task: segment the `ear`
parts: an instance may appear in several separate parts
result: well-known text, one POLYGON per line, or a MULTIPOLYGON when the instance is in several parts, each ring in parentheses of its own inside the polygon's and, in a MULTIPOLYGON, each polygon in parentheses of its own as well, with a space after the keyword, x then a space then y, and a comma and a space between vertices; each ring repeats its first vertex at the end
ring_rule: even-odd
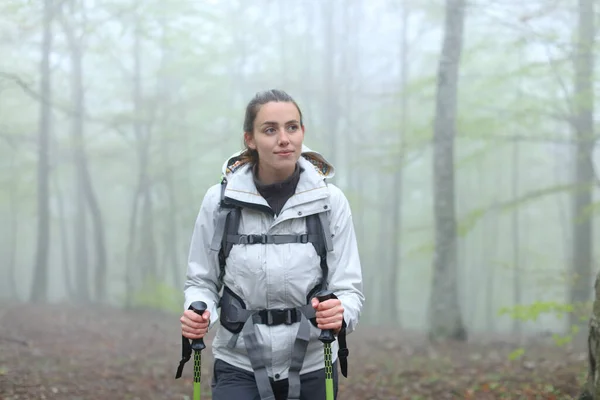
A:
POLYGON ((253 135, 247 132, 244 132, 244 140, 246 144, 248 147, 249 148, 253 150, 256 150, 256 146, 253 135))

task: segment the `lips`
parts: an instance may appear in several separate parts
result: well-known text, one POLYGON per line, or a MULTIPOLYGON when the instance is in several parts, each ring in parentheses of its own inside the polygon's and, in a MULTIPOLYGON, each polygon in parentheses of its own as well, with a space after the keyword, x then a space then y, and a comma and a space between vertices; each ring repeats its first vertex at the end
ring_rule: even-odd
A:
POLYGON ((289 155, 293 153, 293 151, 291 150, 286 151, 276 152, 276 154, 281 155, 289 155))

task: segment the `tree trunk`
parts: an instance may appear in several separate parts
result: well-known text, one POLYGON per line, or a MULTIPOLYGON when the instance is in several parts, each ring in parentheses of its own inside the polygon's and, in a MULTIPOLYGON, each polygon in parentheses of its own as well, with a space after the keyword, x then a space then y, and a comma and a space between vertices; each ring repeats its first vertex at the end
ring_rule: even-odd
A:
POLYGON ((50 174, 49 155, 49 139, 51 132, 50 110, 51 98, 51 85, 50 54, 52 46, 52 40, 53 0, 44 0, 42 55, 40 66, 41 84, 40 82, 40 97, 46 101, 40 102, 40 115, 38 131, 38 155, 37 178, 37 209, 38 213, 37 240, 34 271, 30 296, 31 302, 45 302, 48 298, 48 265, 50 225, 49 216, 49 178, 50 174))
MULTIPOLYGON (((128 251, 132 251, 135 256, 129 258, 133 268, 141 273, 129 277, 133 279, 137 278, 142 280, 153 279, 157 278, 156 245, 154 239, 154 225, 152 193, 152 187, 149 175, 149 164, 151 136, 151 130, 150 123, 144 118, 152 113, 145 113, 142 91, 141 59, 142 51, 141 47, 142 33, 141 21, 137 18, 135 22, 133 56, 134 60, 133 101, 135 118, 133 127, 136 143, 136 148, 138 160, 138 185, 134 196, 131 222, 130 227, 130 245, 128 251), (137 210, 140 210, 140 234, 139 247, 135 246, 136 231, 138 230, 137 210), (138 209, 138 201, 142 203, 138 209)), ((128 283, 133 284, 131 279, 128 283)))
POLYGON ((165 73, 167 61, 170 57, 168 42, 168 25, 166 19, 162 17, 161 25, 163 33, 161 44, 161 68, 158 77, 157 85, 159 93, 159 98, 163 100, 166 105, 163 109, 167 110, 162 116, 161 123, 164 127, 161 131, 161 150, 162 160, 165 171, 165 186, 168 204, 168 211, 166 227, 165 248, 165 265, 170 265, 169 271, 173 274, 173 284, 178 286, 181 278, 180 271, 177 228, 177 215, 178 209, 173 173, 174 167, 171 161, 171 149, 172 141, 169 137, 168 132, 170 132, 169 125, 171 119, 170 106, 171 94, 170 89, 171 87, 169 78, 165 73))
MULTIPOLYGON (((289 66, 286 55, 287 53, 286 49, 289 44, 286 35, 286 28, 288 21, 290 21, 289 11, 290 4, 279 0, 278 5, 278 15, 280 27, 278 32, 280 49, 281 75, 282 87, 287 88, 290 82, 290 73, 289 66)), ((295 13, 291 14, 294 15, 295 13)))
MULTIPOLYGON (((571 301, 575 303, 588 301, 590 293, 588 285, 592 269, 592 219, 581 214, 592 201, 591 183, 595 180, 592 158, 594 129, 593 113, 594 109, 593 94, 593 77, 594 73, 593 50, 595 29, 594 22, 595 13, 594 6, 594 0, 579 0, 579 28, 578 41, 575 64, 576 68, 575 84, 576 130, 578 141, 576 148, 576 178, 578 183, 587 186, 586 190, 574 194, 573 249, 573 271, 578 275, 571 291, 571 301)), ((591 400, 600 400, 600 273, 595 279, 595 296, 592 313, 589 323, 588 343, 589 367, 586 385, 580 399, 591 400)), ((570 324, 578 324, 577 315, 571 315, 570 324)))
POLYGON ((454 178, 454 142, 456 126, 458 74, 462 48, 465 7, 465 0, 446 0, 445 35, 439 64, 434 132, 433 181, 434 202, 435 246, 433 265, 433 278, 430 302, 430 325, 429 338, 433 341, 447 339, 466 340, 467 335, 458 301, 457 266, 457 243, 454 178))
MULTIPOLYGON (((592 186, 594 182, 594 171, 591 155, 593 147, 594 128, 593 123, 594 97, 593 90, 594 84, 593 77, 594 73, 593 52, 595 28, 594 23, 594 0, 579 0, 579 13, 578 36, 575 59, 575 90, 573 103, 575 112, 574 126, 577 139, 575 163, 575 179, 578 189, 573 193, 572 234, 572 265, 571 269, 574 280, 571 288, 570 299, 571 303, 577 306, 589 301, 591 297, 591 291, 590 282, 592 278, 593 249, 592 234, 593 221, 586 213, 593 200, 592 186)), ((569 315, 571 325, 580 324, 580 316, 576 306, 576 312, 569 315)))
MULTIPOLYGON (((126 302, 127 306, 131 306, 131 297, 135 289, 134 280, 139 277, 138 270, 138 259, 136 256, 136 240, 138 205, 139 198, 141 197, 144 189, 141 176, 138 180, 137 187, 133 195, 132 207, 129 224, 129 238, 127 247, 126 302)), ((138 142, 142 140, 143 130, 141 124, 141 119, 142 115, 141 110, 142 105, 141 92, 141 44, 140 23, 136 16, 135 24, 133 49, 134 67, 133 87, 132 96, 134 111, 134 120, 133 124, 134 136, 138 142)))
MULTIPOLYGON (((519 219, 519 207, 515 207, 512 213, 512 221, 511 225, 512 229, 513 265, 514 270, 513 277, 514 306, 520 306, 522 303, 521 276, 520 263, 520 244, 521 246, 519 219)), ((518 201, 519 195, 518 186, 519 164, 519 142, 515 140, 513 144, 512 175, 511 183, 512 189, 512 197, 514 201, 518 201)), ((522 324, 520 319, 516 318, 513 321, 513 331, 519 340, 521 339, 522 331, 522 324)))
MULTIPOLYGON (((495 264, 493 262, 498 252, 498 232, 499 218, 496 212, 491 215, 486 215, 486 221, 484 233, 485 243, 486 243, 483 247, 485 255, 482 259, 484 260, 483 265, 486 271, 486 296, 485 300, 486 306, 486 329, 490 332, 495 332, 495 318, 496 314, 494 284, 496 268, 495 264)), ((496 203, 491 206, 496 209, 496 203)))
MULTIPOLYGON (((379 247, 379 251, 375 252, 375 261, 378 266, 378 272, 374 277, 370 291, 373 300, 370 312, 375 316, 383 314, 385 318, 375 321, 379 325, 393 326, 395 323, 395 314, 392 314, 393 306, 389 298, 390 294, 389 291, 396 291, 395 286, 391 279, 393 266, 390 261, 391 250, 388 245, 379 247)), ((390 235, 392 222, 390 220, 389 210, 392 205, 390 202, 390 195, 394 188, 390 187, 390 177, 385 173, 380 173, 377 178, 378 186, 378 197, 377 206, 379 217, 379 230, 377 238, 377 243, 382 244, 387 243, 391 243, 390 235)))
MULTIPOLYGON (((358 21, 362 15, 363 9, 363 5, 362 0, 358 0, 354 5, 356 18, 353 29, 356 40, 354 40, 353 69, 357 77, 355 91, 359 93, 362 91, 362 62, 360 44, 359 38, 362 36, 361 25, 358 21)), ((358 163, 354 163, 350 168, 352 176, 350 180, 361 205, 365 210, 365 184, 364 168, 358 163)), ((357 147, 364 139, 364 132, 361 131, 359 120, 360 113, 358 109, 362 109, 362 103, 359 103, 359 107, 355 112, 351 120, 351 126, 356 127, 351 134, 351 153, 357 152, 357 147)), ((366 230, 366 218, 363 212, 357 213, 356 230, 357 240, 359 244, 365 244, 368 236, 366 230)))
POLYGON ((68 36, 70 44, 73 72, 72 77, 73 99, 75 110, 74 132, 76 146, 74 150, 77 154, 76 159, 76 167, 79 173, 79 188, 83 193, 84 198, 91 214, 93 226, 96 260, 94 282, 96 301, 103 302, 106 298, 106 281, 107 269, 104 221, 97 197, 94 189, 90 172, 88 158, 84 143, 85 95, 83 81, 83 43, 81 38, 77 38, 72 33, 68 36))
MULTIPOLYGON (((105 302, 107 298, 107 253, 105 237, 105 226, 103 217, 97 197, 93 188, 91 175, 87 166, 87 162, 85 162, 84 175, 84 186, 85 196, 91 213, 93 225, 95 251, 96 255, 95 276, 94 287, 95 285, 95 300, 99 302, 105 302)), ((88 157, 84 155, 84 160, 88 157)))
MULTIPOLYGON (((75 34, 69 23, 62 19, 62 25, 69 45, 72 69, 71 80, 72 100, 74 111, 72 132, 73 148, 73 157, 76 171, 77 213, 79 217, 75 220, 77 236, 76 241, 76 258, 77 262, 79 301, 89 301, 91 297, 89 291, 89 270, 87 250, 88 246, 87 233, 87 212, 88 206, 92 218, 96 258, 94 282, 96 300, 101 302, 105 300, 106 294, 106 253, 104 224, 102 214, 92 182, 87 155, 84 144, 85 116, 85 95, 83 81, 83 59, 84 45, 82 37, 75 34)), ((82 14, 86 11, 82 8, 82 14)))
POLYGON ((10 161, 9 165, 11 178, 9 182, 8 192, 9 200, 10 224, 10 238, 8 262, 7 266, 8 270, 8 298, 18 300, 18 289, 16 275, 16 258, 18 250, 18 231, 19 205, 17 197, 18 192, 17 183, 17 172, 15 164, 15 149, 13 148, 10 154, 10 161))
POLYGON ((326 127, 327 139, 329 142, 327 150, 329 154, 326 158, 335 166, 338 159, 336 149, 338 142, 337 132, 338 118, 338 106, 336 94, 335 79, 335 56, 336 52, 335 43, 334 21, 335 13, 335 2, 331 1, 322 2, 322 19, 324 32, 325 50, 322 56, 324 64, 323 86, 325 90, 321 116, 321 124, 326 127))
POLYGON ((143 268, 142 279, 145 280, 149 279, 154 280, 159 277, 157 266, 157 252, 154 237, 154 221, 153 204, 150 186, 146 171, 144 179, 142 200, 141 217, 141 244, 138 258, 139 264, 143 268))
POLYGON ((67 218, 64 209, 64 196, 58 179, 55 176, 53 180, 55 189, 58 209, 58 219, 59 231, 61 246, 61 258, 64 274, 64 284, 68 299, 74 299, 76 295, 76 291, 72 282, 71 268, 70 257, 71 259, 71 254, 69 250, 69 241, 67 231, 67 218))
MULTIPOLYGON (((559 241, 561 245, 562 260, 565 265, 569 265, 569 253, 571 240, 570 223, 568 213, 568 204, 562 195, 556 195, 556 200, 557 212, 559 216, 560 226, 560 230, 559 241)), ((564 175, 565 165, 565 156, 560 153, 555 156, 554 173, 555 171, 555 185, 558 187, 562 185, 567 185, 569 181, 568 177, 565 181, 564 175)))
MULTIPOLYGON (((89 286, 88 246, 87 239, 87 215, 85 205, 85 198, 81 188, 81 183, 82 179, 80 170, 75 170, 75 176, 76 206, 75 217, 73 221, 74 225, 74 240, 75 262, 75 268, 77 300, 82 303, 88 303, 90 299, 89 286)), ((75 164, 79 163, 75 160, 75 164)))
POLYGON ((404 140, 408 125, 407 121, 408 113, 408 29, 408 19, 409 13, 408 6, 405 1, 402 10, 401 55, 401 75, 400 90, 401 94, 400 115, 400 131, 398 135, 398 157, 397 170, 394 172, 392 190, 391 213, 390 217, 391 223, 391 230, 390 234, 391 242, 391 257, 390 263, 391 265, 390 274, 387 278, 388 286, 387 294, 389 305, 389 314, 392 319, 400 325, 401 318, 398 297, 398 277, 400 273, 401 266, 402 244, 402 220, 403 198, 403 175, 405 148, 404 140))
MULTIPOLYGON (((316 3, 312 2, 304 2, 302 5, 306 28, 303 33, 302 46, 302 59, 304 60, 304 64, 299 75, 300 82, 311 82, 313 75, 313 68, 315 55, 314 44, 314 39, 313 35, 314 31, 313 25, 314 21, 314 12, 316 3)), ((312 92, 311 85, 304 84, 300 86, 299 90, 302 95, 303 101, 307 103, 304 107, 307 121, 304 121, 308 124, 310 124, 314 114, 313 110, 312 103, 307 100, 312 98, 312 92)), ((358 25, 355 29, 359 29, 358 25)))
POLYGON ((129 223, 128 228, 129 232, 128 237, 128 242, 126 252, 125 293, 125 306, 129 308, 132 304, 132 299, 134 294, 135 288, 134 282, 137 277, 137 265, 134 257, 136 245, 136 231, 138 207, 138 199, 140 195, 139 183, 133 195, 129 223))
MULTIPOLYGON (((338 109, 343 109, 343 116, 339 113, 339 124, 346 126, 353 126, 348 121, 349 116, 353 114, 352 104, 353 100, 352 84, 356 80, 352 73, 353 64, 351 64, 351 56, 353 39, 352 32, 354 28, 351 17, 352 5, 342 7, 341 16, 338 23, 340 29, 337 46, 343 50, 340 54, 339 62, 336 74, 344 79, 345 84, 343 90, 336 93, 339 100, 337 104, 338 109)), ((350 163, 354 161, 350 156, 349 140, 340 140, 336 137, 336 154, 338 155, 336 163, 339 169, 346 171, 348 170, 350 163)), ((350 180, 348 174, 338 175, 337 184, 343 191, 348 191, 350 184, 350 180)), ((337 136, 342 133, 336 132, 337 136)))
POLYGON ((600 400, 600 314, 600 273, 596 276, 595 285, 595 297, 592 314, 589 323, 588 346, 588 376, 582 392, 579 397, 579 400, 600 400))
POLYGON ((71 76, 71 94, 74 113, 72 124, 72 149, 75 172, 76 210, 76 216, 73 222, 75 226, 75 265, 77 273, 77 280, 78 300, 85 303, 90 301, 89 282, 89 268, 88 247, 87 226, 88 218, 86 210, 86 200, 84 188, 86 178, 84 173, 85 163, 85 157, 83 153, 84 105, 84 97, 82 81, 82 57, 80 43, 77 43, 72 32, 66 27, 67 36, 70 46, 72 71, 71 76))

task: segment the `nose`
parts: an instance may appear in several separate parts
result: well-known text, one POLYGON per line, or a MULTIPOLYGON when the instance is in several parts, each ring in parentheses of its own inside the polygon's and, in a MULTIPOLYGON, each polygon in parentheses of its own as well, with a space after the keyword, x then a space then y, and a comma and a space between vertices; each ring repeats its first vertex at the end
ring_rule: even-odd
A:
POLYGON ((282 147, 288 144, 289 142, 289 138, 287 133, 285 129, 285 127, 284 127, 279 130, 278 139, 278 141, 281 147, 282 147))

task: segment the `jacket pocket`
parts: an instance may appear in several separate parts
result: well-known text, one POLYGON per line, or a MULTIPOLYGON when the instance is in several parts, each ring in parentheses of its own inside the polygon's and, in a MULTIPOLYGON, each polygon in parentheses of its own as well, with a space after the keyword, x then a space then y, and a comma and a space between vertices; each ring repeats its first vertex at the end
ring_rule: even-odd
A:
POLYGON ((265 275, 264 258, 262 257, 263 245, 258 245, 237 245, 233 247, 228 258, 228 268, 230 269, 234 282, 236 288, 235 292, 243 298, 248 300, 252 300, 252 295, 256 293, 257 286, 264 282, 265 275))

